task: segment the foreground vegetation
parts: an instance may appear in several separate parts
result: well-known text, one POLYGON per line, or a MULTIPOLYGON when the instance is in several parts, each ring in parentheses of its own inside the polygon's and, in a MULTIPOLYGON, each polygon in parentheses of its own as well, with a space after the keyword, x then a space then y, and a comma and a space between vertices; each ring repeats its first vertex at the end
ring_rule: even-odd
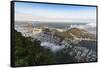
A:
POLYGON ((53 58, 53 57, 49 50, 47 50, 40 46, 40 42, 36 40, 35 39, 32 43, 31 38, 27 37, 24 37, 21 35, 22 34, 16 31, 15 32, 15 66, 22 66, 37 65, 48 64, 52 64, 54 59, 53 58))
POLYGON ((31 39, 33 38, 27 37, 21 36, 23 35, 19 32, 15 31, 15 66, 29 66, 40 65, 55 64, 68 63, 72 63, 77 61, 71 56, 67 54, 69 53, 65 52, 62 51, 64 50, 59 51, 56 53, 54 53, 47 49, 40 46, 40 41, 36 40, 31 39))

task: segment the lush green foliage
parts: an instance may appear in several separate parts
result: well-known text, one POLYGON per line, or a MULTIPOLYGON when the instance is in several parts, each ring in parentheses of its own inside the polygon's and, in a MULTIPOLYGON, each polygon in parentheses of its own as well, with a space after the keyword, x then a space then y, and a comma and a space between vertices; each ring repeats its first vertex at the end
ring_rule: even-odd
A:
POLYGON ((36 40, 35 40, 32 42, 31 38, 27 37, 24 37, 21 35, 22 34, 16 31, 15 32, 15 66, 24 66, 35 65, 48 64, 52 64, 53 62, 52 53, 49 52, 51 51, 43 49, 40 45, 40 42, 36 40))
POLYGON ((63 52, 63 50, 56 52, 58 53, 53 53, 47 49, 40 46, 40 41, 36 40, 31 39, 33 38, 27 37, 22 36, 20 32, 15 31, 15 66, 29 66, 40 65, 53 64, 68 63, 72 63, 77 61, 71 57, 72 56, 68 55, 68 52, 63 52))

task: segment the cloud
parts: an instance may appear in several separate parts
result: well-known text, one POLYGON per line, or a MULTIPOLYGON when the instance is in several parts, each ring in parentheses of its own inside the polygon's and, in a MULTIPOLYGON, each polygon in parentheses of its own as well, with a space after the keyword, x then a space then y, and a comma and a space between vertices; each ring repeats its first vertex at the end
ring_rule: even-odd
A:
POLYGON ((39 15, 35 15, 23 13, 16 13, 15 16, 15 21, 34 21, 47 22, 78 22, 82 23, 86 22, 87 23, 97 21, 94 19, 88 19, 88 18, 86 19, 82 18, 84 19, 77 18, 79 19, 75 18, 69 18, 63 17, 59 17, 53 16, 55 17, 51 16, 53 17, 49 16, 45 16, 48 14, 44 14, 44 16, 39 15))
POLYGON ((43 21, 47 22, 45 21, 49 22, 47 21, 52 22, 59 22, 57 21, 62 22, 91 22, 91 19, 96 20, 96 10, 94 9, 84 9, 84 11, 81 7, 82 10, 77 10, 79 9, 75 10, 75 7, 73 11, 71 7, 71 9, 69 8, 63 8, 63 7, 59 9, 60 8, 55 7, 49 8, 51 7, 45 7, 47 6, 43 7, 45 6, 40 7, 42 6, 35 7, 38 5, 32 5, 34 6, 30 5, 32 6, 27 5, 27 7, 25 4, 25 8, 22 4, 19 8, 18 6, 16 3, 15 12, 15 20, 20 21, 41 21, 45 22, 43 21))
POLYGON ((53 43, 46 42, 42 42, 41 45, 41 46, 49 49, 53 52, 56 52, 64 48, 66 46, 62 45, 60 46, 53 43))

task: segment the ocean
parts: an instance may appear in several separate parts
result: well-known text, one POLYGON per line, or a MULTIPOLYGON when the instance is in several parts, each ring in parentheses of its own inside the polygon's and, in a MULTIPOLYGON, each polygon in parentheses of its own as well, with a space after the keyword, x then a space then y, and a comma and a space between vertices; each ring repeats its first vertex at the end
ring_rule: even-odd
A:
POLYGON ((33 27, 43 27, 56 28, 63 29, 67 30, 65 29, 76 28, 80 28, 86 30, 91 33, 94 34, 96 34, 96 26, 94 25, 95 23, 92 25, 91 25, 88 23, 40 23, 36 22, 38 23, 33 22, 33 27))
POLYGON ((33 26, 36 27, 40 27, 45 26, 51 28, 56 28, 63 29, 67 27, 78 26, 82 25, 86 25, 88 23, 33 23, 33 26))

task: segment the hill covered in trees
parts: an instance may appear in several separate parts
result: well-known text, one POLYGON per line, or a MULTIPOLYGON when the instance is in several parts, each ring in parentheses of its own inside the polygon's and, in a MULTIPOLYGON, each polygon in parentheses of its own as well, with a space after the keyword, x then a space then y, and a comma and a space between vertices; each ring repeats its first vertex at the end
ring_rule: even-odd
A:
POLYGON ((68 54, 64 52, 62 51, 64 50, 59 51, 55 53, 52 52, 48 49, 41 46, 40 47, 41 42, 35 39, 33 40, 34 39, 30 37, 26 37, 22 36, 22 35, 19 31, 18 33, 15 29, 15 66, 34 66, 41 65, 56 64, 67 63, 71 63, 76 62, 76 59, 75 59, 71 56, 68 54))
POLYGON ((39 65, 50 64, 54 63, 53 59, 54 61, 52 53, 48 50, 47 50, 40 46, 40 42, 37 40, 32 41, 32 40, 30 37, 26 37, 22 36, 20 32, 15 31, 15 66, 24 66, 35 65, 39 65))

